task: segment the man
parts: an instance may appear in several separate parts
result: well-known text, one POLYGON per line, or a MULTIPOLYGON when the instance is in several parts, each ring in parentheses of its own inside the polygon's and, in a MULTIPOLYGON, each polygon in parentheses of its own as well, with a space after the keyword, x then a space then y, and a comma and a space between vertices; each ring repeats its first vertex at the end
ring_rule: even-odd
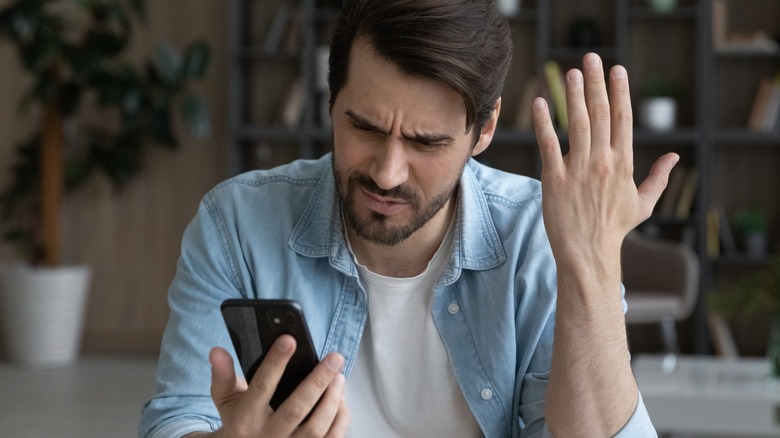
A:
POLYGON ((322 158, 240 176, 219 185, 206 196, 183 238, 182 254, 170 293, 171 319, 166 330, 158 372, 158 394, 145 405, 140 434, 146 436, 369 436, 655 436, 631 372, 621 297, 620 247, 625 234, 649 216, 678 157, 665 154, 638 189, 633 181, 631 108, 626 70, 618 66, 609 71, 609 95, 600 58, 594 54, 585 55, 582 69, 566 73, 571 152, 563 158, 545 101, 534 100, 534 119, 543 165, 542 183, 485 167, 471 159, 489 147, 501 108, 500 95, 512 50, 508 28, 490 0, 357 0, 346 2, 332 40, 329 78, 334 151, 322 158), (301 302, 322 361, 275 412, 267 404, 296 345, 290 336, 280 336, 248 385, 238 377, 218 308, 223 299, 240 297, 287 298, 301 302))

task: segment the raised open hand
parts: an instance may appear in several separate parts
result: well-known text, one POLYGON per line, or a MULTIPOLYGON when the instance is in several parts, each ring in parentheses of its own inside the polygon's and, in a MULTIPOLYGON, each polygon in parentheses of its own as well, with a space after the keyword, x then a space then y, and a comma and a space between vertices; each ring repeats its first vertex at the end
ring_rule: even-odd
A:
POLYGON ((583 70, 573 69, 566 74, 566 92, 569 123, 569 152, 563 157, 546 102, 538 97, 534 102, 534 122, 541 155, 544 221, 558 265, 581 263, 584 257, 599 257, 606 250, 610 253, 619 249, 623 239, 628 232, 649 217, 667 183, 669 173, 680 157, 671 152, 657 159, 646 179, 637 187, 633 178, 633 121, 627 71, 621 66, 614 66, 610 72, 608 91, 601 59, 594 53, 588 53, 583 59, 583 70))

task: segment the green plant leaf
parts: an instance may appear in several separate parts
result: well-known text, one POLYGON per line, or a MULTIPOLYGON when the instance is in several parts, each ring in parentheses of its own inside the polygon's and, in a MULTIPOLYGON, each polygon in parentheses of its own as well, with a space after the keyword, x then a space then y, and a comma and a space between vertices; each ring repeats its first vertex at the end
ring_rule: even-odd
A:
POLYGON ((177 87, 179 84, 182 70, 183 60, 180 51, 173 45, 167 42, 162 42, 156 47, 153 65, 155 70, 162 81, 166 86, 177 87))
POLYGON ((148 22, 148 17, 145 0, 131 0, 130 3, 132 7, 139 19, 144 23, 148 22))
POLYGON ((182 101, 181 106, 182 116, 188 131, 192 136, 198 139, 203 139, 211 136, 211 116, 209 106, 203 97, 189 92, 182 101))
POLYGON ((186 78, 197 79, 203 78, 208 70, 210 62, 210 50, 208 44, 204 41, 200 40, 193 43, 188 47, 185 53, 184 64, 184 75, 186 78))
POLYGON ((129 42, 129 35, 121 33, 119 34, 111 32, 101 31, 92 31, 87 34, 84 44, 84 51, 90 54, 99 60, 106 57, 112 57, 120 53, 125 49, 129 42))
MULTIPOLYGON (((141 61, 141 67, 122 58, 130 44, 135 19, 147 20, 146 0, 9 0, 0 7, 0 38, 10 42, 22 65, 32 79, 32 86, 23 93, 19 105, 20 112, 33 103, 57 102, 65 116, 75 115, 83 105, 95 103, 98 111, 120 111, 120 126, 89 127, 79 120, 78 141, 85 149, 76 151, 63 162, 65 189, 70 190, 89 179, 96 171, 105 172, 117 189, 133 181, 142 169, 144 153, 148 146, 176 147, 178 142, 173 129, 172 105, 180 98, 183 122, 194 136, 206 136, 211 130, 209 109, 206 101, 194 95, 184 96, 189 80, 202 78, 206 73, 210 59, 208 44, 199 40, 189 45, 184 56, 170 43, 162 43, 150 58, 141 61)), ((14 162, 5 171, 10 177, 0 192, 0 220, 4 236, 12 239, 31 262, 41 261, 44 244, 40 227, 40 125, 30 139, 18 145, 14 162)))

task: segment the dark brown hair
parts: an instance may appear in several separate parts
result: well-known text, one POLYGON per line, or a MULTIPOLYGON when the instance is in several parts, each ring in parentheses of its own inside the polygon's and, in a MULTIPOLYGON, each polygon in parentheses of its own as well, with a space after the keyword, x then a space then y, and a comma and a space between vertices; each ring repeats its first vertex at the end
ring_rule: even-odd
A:
POLYGON ((493 0, 346 0, 332 36, 330 49, 329 72, 330 108, 346 82, 352 45, 356 38, 366 38, 378 55, 397 65, 406 74, 432 79, 449 85, 461 95, 466 109, 466 130, 475 127, 475 142, 485 122, 489 117, 502 90, 511 59, 512 44, 508 22, 499 13, 493 0))

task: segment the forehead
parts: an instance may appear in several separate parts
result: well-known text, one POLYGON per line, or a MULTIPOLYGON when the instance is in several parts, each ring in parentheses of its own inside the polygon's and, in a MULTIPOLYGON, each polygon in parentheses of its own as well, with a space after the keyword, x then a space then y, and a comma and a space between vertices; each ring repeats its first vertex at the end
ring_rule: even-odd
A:
POLYGON ((343 104, 363 115, 383 119, 400 117, 405 121, 415 121, 440 130, 446 127, 450 132, 465 133, 466 111, 462 98, 450 85, 430 79, 405 73, 394 63, 378 55, 371 44, 365 38, 357 38, 353 44, 349 59, 347 81, 337 97, 336 104, 343 98, 343 104))

